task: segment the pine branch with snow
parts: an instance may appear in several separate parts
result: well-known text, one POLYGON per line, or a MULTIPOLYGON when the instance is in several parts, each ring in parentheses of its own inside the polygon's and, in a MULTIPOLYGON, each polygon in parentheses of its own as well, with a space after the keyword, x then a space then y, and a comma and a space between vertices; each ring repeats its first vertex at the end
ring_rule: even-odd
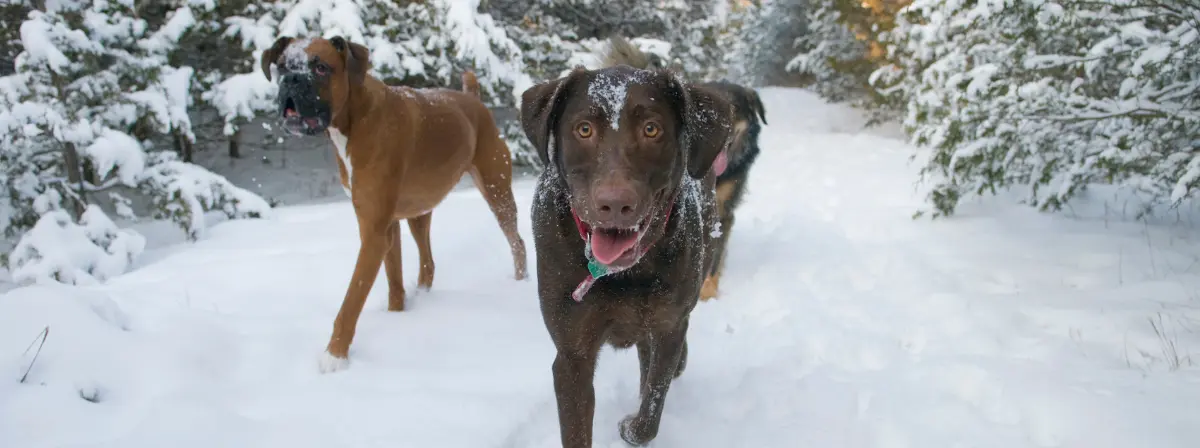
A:
POLYGON ((843 102, 864 92, 865 76, 858 76, 862 70, 858 65, 864 60, 868 50, 866 42, 858 39, 848 25, 842 22, 844 16, 836 7, 837 0, 820 0, 806 13, 811 32, 797 40, 796 44, 800 52, 787 63, 786 69, 808 76, 810 88, 825 99, 835 102, 843 102))
POLYGON ((145 247, 145 238, 133 231, 119 229, 97 205, 89 205, 77 222, 64 210, 55 210, 43 215, 32 229, 23 235, 7 261, 14 281, 21 284, 35 284, 60 283, 85 285, 98 283, 126 272, 145 247))
MULTIPOLYGON (((0 196, 0 231, 6 236, 25 234, 9 262, 16 278, 40 281, 47 278, 73 282, 107 278, 125 269, 141 248, 130 240, 137 234, 117 229, 97 205, 108 199, 120 216, 132 217, 131 200, 113 189, 124 188, 154 198, 155 204, 170 210, 172 202, 186 202, 198 208, 223 210, 231 217, 265 216, 265 201, 196 166, 177 161, 175 153, 156 151, 147 146, 152 136, 169 135, 188 143, 194 141, 189 114, 193 69, 168 65, 168 59, 178 40, 196 21, 187 5, 174 9, 160 27, 151 29, 125 1, 54 2, 42 10, 34 11, 20 27, 22 51, 15 60, 16 73, 0 78, 0 186, 7 194, 0 196), (55 234, 83 247, 55 249, 47 246, 55 234), (202 184, 208 189, 180 187, 189 184, 202 184), (63 263, 83 262, 72 269, 63 263)), ((166 213, 194 237, 201 232, 205 221, 166 213)))
POLYGON ((935 184, 930 196, 934 217, 952 214, 961 198, 1015 187, 1024 192, 1024 201, 1042 210, 1057 210, 1090 184, 1112 184, 1141 193, 1148 203, 1177 204, 1193 195, 1200 184, 1200 163, 1195 136, 1200 135, 1200 85, 1199 6, 1184 0, 1030 1, 965 4, 921 0, 906 9, 892 38, 896 65, 877 71, 876 84, 905 103, 906 121, 914 143, 934 150, 921 175, 935 184))
POLYGON ((270 214, 271 206, 266 200, 244 189, 235 186, 223 177, 196 165, 179 161, 174 153, 159 152, 154 154, 149 167, 143 172, 138 186, 152 199, 155 210, 154 217, 175 222, 187 233, 189 239, 194 240, 200 237, 205 229, 205 212, 220 211, 229 219, 263 218, 270 214))
MULTIPOLYGON (((370 51, 372 65, 371 74, 391 84, 402 84, 414 87, 451 86, 458 82, 458 74, 467 69, 476 71, 486 103, 497 105, 514 105, 521 91, 532 85, 532 80, 523 71, 521 49, 489 15, 477 12, 478 0, 435 0, 423 2, 398 2, 387 0, 285 0, 247 5, 246 14, 227 18, 225 34, 252 51, 250 60, 256 61, 278 36, 309 37, 325 37, 342 36, 351 41, 365 45, 370 51)), ((232 134, 240 123, 275 110, 276 87, 252 66, 247 72, 230 74, 202 98, 216 108, 226 121, 226 134, 232 134)))
POLYGON ((885 45, 882 40, 894 26, 897 13, 909 0, 890 1, 886 0, 815 0, 811 8, 804 12, 809 31, 795 41, 799 52, 786 65, 786 69, 802 75, 806 78, 804 84, 827 100, 834 102, 845 102, 865 112, 868 118, 867 126, 875 125, 898 118, 898 109, 889 97, 872 88, 872 75, 881 65, 887 65, 885 45))

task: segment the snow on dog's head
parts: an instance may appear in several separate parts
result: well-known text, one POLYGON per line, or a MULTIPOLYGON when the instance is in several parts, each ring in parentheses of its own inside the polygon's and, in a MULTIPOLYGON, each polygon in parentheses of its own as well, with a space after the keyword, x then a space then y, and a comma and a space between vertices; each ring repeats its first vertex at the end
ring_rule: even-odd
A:
POLYGON ((714 92, 686 83, 668 71, 645 71, 623 65, 599 70, 574 69, 568 76, 532 87, 523 93, 521 120, 526 133, 548 170, 555 172, 559 187, 565 188, 573 212, 578 218, 580 232, 589 242, 590 254, 603 264, 619 269, 638 262, 644 242, 656 240, 669 210, 681 189, 684 175, 698 180, 707 176, 718 154, 727 146, 731 133, 731 105, 714 92))
POLYGON ((368 50, 362 45, 350 42, 339 36, 329 38, 297 39, 285 36, 278 39, 271 48, 262 53, 261 66, 264 75, 278 83, 278 110, 285 129, 296 135, 319 135, 326 130, 348 105, 351 90, 361 85, 370 66, 368 50))

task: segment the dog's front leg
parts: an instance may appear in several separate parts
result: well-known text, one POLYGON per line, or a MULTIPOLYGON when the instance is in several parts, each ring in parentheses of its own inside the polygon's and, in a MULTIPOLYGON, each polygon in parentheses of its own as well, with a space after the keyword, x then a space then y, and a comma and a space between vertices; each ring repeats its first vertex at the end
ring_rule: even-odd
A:
POLYGON ((638 348, 640 362, 643 367, 641 395, 641 404, 638 412, 623 419, 620 423, 619 427, 621 438, 631 445, 639 446, 646 444, 655 438, 658 432, 666 396, 672 381, 677 375, 685 355, 686 345, 687 319, 685 318, 675 329, 653 333, 650 338, 639 343, 638 348))
POLYGON ((385 255, 391 246, 398 233, 398 224, 384 217, 377 219, 370 219, 359 216, 360 248, 355 268, 341 307, 334 321, 332 334, 325 354, 319 366, 323 374, 344 369, 348 366, 348 350, 356 331, 357 322, 362 311, 368 294, 376 279, 385 255))
POLYGON ((594 374, 599 350, 598 349, 581 352, 573 352, 560 349, 553 364, 553 380, 557 403, 562 444, 563 448, 588 448, 592 447, 593 423, 595 407, 594 374))

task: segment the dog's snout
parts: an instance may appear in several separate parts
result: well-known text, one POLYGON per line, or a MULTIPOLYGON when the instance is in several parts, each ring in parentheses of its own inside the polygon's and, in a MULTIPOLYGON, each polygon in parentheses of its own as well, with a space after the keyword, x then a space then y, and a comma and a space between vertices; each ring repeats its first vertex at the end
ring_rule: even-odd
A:
POLYGON ((296 74, 288 74, 283 76, 281 81, 284 86, 296 86, 300 84, 302 80, 300 75, 296 74))
POLYGON ((628 185, 607 184, 597 187, 593 192, 593 200, 598 220, 613 222, 623 222, 635 218, 638 202, 637 192, 628 185))

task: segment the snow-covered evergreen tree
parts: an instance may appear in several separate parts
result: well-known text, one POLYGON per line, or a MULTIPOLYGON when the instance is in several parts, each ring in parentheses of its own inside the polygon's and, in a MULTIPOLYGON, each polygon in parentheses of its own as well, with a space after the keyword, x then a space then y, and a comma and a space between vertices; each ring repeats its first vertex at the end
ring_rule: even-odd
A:
POLYGON ((880 40, 894 25, 897 11, 907 4, 909 0, 813 0, 805 13, 810 32, 796 40, 798 53, 787 65, 787 69, 806 76, 805 85, 829 101, 846 102, 867 112, 870 125, 896 118, 895 106, 871 87, 871 74, 886 62, 885 44, 880 40))
POLYGON ((895 66, 880 69, 875 83, 906 105, 905 124, 917 144, 934 150, 922 175, 935 184, 930 196, 934 217, 952 214, 961 198, 1016 187, 1022 190, 1028 203, 1043 210, 1057 209, 1090 183, 1110 183, 1145 193, 1150 202, 1175 204, 1193 195, 1200 182, 1200 76, 1200 4, 1187 0, 1113 0, 1086 2, 1067 0, 1017 0, 1001 2, 949 2, 918 0, 905 10, 892 37, 895 66))
POLYGON ((795 53, 795 41, 808 33, 806 17, 807 0, 738 0, 733 2, 729 21, 737 25, 729 27, 727 35, 717 47, 725 54, 723 61, 728 71, 728 78, 753 86, 768 85, 793 85, 797 83, 796 74, 786 70, 786 66, 795 53))
POLYGON ((868 51, 867 41, 859 39, 847 24, 843 23, 843 14, 837 7, 844 2, 840 0, 815 0, 813 5, 806 14, 810 32, 796 41, 799 52, 787 65, 787 69, 795 71, 809 77, 809 85, 816 93, 833 102, 842 102, 862 93, 867 83, 862 64, 868 51))
MULTIPOLYGON (((458 85, 458 74, 467 69, 476 71, 486 102, 493 105, 513 105, 521 92, 533 83, 521 69, 521 49, 489 15, 478 12, 479 0, 439 0, 417 1, 393 0, 281 0, 248 4, 244 14, 225 19, 226 33, 252 52, 249 61, 256 61, 278 36, 306 37, 339 35, 368 47, 371 52, 372 74, 389 83, 417 87, 458 85)), ((226 134, 232 134, 240 123, 266 112, 274 112, 275 86, 251 66, 241 73, 230 74, 203 97, 226 118, 226 134)))
MULTIPOLYGON (((0 78, 0 189, 0 234, 10 238, 31 229, 42 229, 24 236, 10 264, 19 281, 26 265, 45 264, 51 254, 65 252, 49 246, 60 240, 45 237, 55 229, 74 235, 87 235, 94 244, 118 259, 132 259, 140 249, 139 243, 112 244, 113 240, 128 241, 127 232, 118 230, 95 203, 110 203, 122 217, 133 218, 130 202, 120 191, 148 195, 157 206, 155 214, 172 217, 193 239, 204 229, 203 212, 220 209, 231 217, 263 216, 271 208, 260 198, 199 167, 186 164, 188 170, 177 169, 174 152, 163 153, 148 145, 152 135, 170 135, 190 141, 194 140, 187 111, 192 68, 168 66, 165 58, 194 19, 186 5, 173 12, 161 27, 150 29, 145 21, 136 17, 133 1, 46 1, 43 9, 33 11, 20 27, 22 51, 16 58, 14 74, 0 78), (214 186, 212 191, 181 190, 170 186, 193 183, 214 186), (87 232, 71 230, 81 224, 87 232)), ((63 277, 57 274, 75 269, 87 272, 94 260, 57 258, 51 263, 70 262, 89 264, 33 270, 60 279, 80 279, 77 275, 63 277)))

